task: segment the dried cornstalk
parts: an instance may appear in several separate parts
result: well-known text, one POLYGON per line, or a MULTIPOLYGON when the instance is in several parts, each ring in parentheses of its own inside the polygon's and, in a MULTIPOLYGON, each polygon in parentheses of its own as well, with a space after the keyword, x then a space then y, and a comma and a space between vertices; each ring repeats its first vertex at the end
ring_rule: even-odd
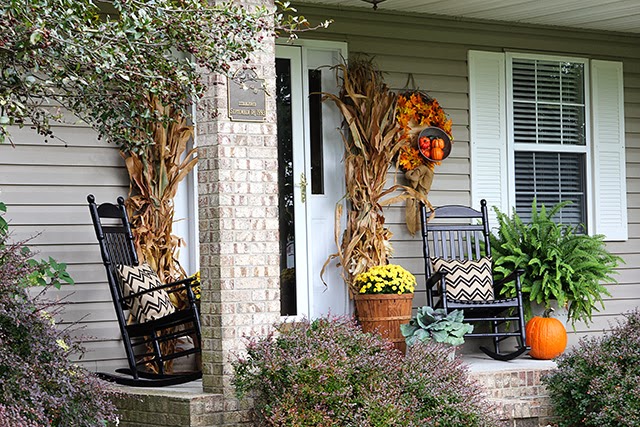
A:
MULTIPOLYGON (((151 130, 155 144, 146 147, 139 153, 130 152, 122 153, 130 178, 130 192, 126 204, 130 218, 137 252, 141 260, 147 262, 156 271, 163 282, 170 282, 185 278, 186 274, 177 259, 179 248, 184 245, 180 238, 172 234, 174 218, 174 208, 173 201, 180 183, 194 167, 197 162, 196 148, 187 151, 189 141, 193 135, 193 129, 177 111, 163 106, 155 97, 149 99, 149 110, 167 114, 173 119, 169 124, 156 123, 151 130)), ((172 302, 177 308, 184 308, 187 303, 186 296, 176 292, 170 294, 172 302)), ((176 345, 174 340, 163 345, 163 351, 171 352, 176 345)))
POLYGON ((382 207, 410 198, 425 199, 412 188, 396 184, 386 189, 388 171, 404 142, 395 137, 399 128, 395 118, 396 96, 383 81, 381 72, 376 69, 371 60, 359 59, 335 67, 342 81, 342 87, 338 96, 328 93, 324 93, 324 99, 333 101, 342 113, 346 128, 342 136, 345 146, 345 172, 348 206, 346 227, 341 239, 339 234, 343 205, 337 205, 335 218, 337 253, 330 256, 323 268, 323 272, 334 257, 342 267, 342 275, 349 288, 351 296, 359 291, 352 286, 355 276, 371 267, 386 264, 391 251, 390 239, 392 234, 384 225, 385 220, 382 207))

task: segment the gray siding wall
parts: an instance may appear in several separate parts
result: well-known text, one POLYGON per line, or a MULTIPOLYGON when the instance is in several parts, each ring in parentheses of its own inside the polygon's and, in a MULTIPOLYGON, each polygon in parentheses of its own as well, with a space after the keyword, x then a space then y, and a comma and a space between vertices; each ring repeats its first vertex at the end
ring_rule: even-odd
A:
POLYGON ((112 366, 121 366, 124 354, 109 292, 86 202, 86 194, 93 193, 99 201, 115 200, 118 195, 128 195, 128 177, 118 150, 97 137, 91 129, 79 126, 57 126, 54 133, 68 144, 56 139, 44 144, 42 137, 27 129, 13 131, 15 148, 8 144, 0 145, 0 200, 7 204, 10 227, 14 240, 31 239, 28 245, 38 253, 37 258, 54 257, 57 261, 68 263, 68 270, 77 284, 63 286, 60 291, 53 290, 47 297, 63 301, 66 306, 58 321, 59 327, 78 329, 73 333, 82 340, 87 353, 78 361, 90 370, 107 369, 112 366))
MULTIPOLYGON (((468 22, 423 15, 408 16, 366 9, 323 8, 309 5, 297 5, 299 12, 313 22, 329 19, 336 20, 328 29, 306 33, 303 37, 344 41, 348 42, 349 57, 363 53, 374 57, 379 68, 386 73, 384 78, 393 89, 401 90, 406 86, 409 74, 413 75, 416 87, 425 90, 439 101, 453 120, 454 145, 450 157, 438 168, 429 197, 433 205, 452 204, 470 205, 470 189, 469 108, 467 53, 469 49, 491 51, 513 51, 571 56, 622 61, 624 66, 627 176, 629 235, 628 241, 610 243, 609 248, 627 261, 618 271, 619 285, 608 286, 613 297, 606 301, 605 310, 595 315, 592 325, 577 325, 576 332, 570 334, 570 343, 576 343, 579 337, 604 330, 623 313, 640 305, 640 36, 601 33, 482 22, 468 22)), ((418 275, 421 287, 414 300, 415 306, 424 304, 424 268, 421 255, 421 241, 409 235, 404 224, 404 211, 402 207, 390 207, 386 213, 387 222, 394 235, 395 260, 418 275)))

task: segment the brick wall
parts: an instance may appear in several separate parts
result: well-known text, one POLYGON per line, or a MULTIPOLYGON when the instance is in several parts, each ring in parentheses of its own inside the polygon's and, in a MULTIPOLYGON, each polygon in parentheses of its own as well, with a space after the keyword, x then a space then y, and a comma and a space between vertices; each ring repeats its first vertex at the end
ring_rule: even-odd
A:
MULTIPOLYGON (((203 284, 202 311, 203 341, 203 387, 205 392, 222 394, 225 398, 223 408, 228 418, 224 423, 231 424, 238 420, 237 411, 241 410, 233 399, 231 359, 244 348, 243 335, 265 334, 271 325, 279 319, 279 272, 277 142, 275 100, 267 95, 267 115, 265 123, 231 122, 227 114, 227 94, 226 77, 207 75, 210 91, 200 104, 197 119, 197 140, 200 158, 198 175, 200 231, 201 273, 203 284)), ((266 80, 268 93, 275 93, 275 43, 266 41, 262 52, 254 56, 251 62, 258 76, 266 80)), ((251 0, 242 2, 250 7, 266 1, 251 0)))
POLYGON ((118 406, 119 423, 117 427, 210 427, 223 425, 223 397, 219 395, 194 394, 178 390, 169 391, 157 389, 151 390, 127 387, 120 389, 114 403, 118 406))
POLYGON ((494 407, 497 415, 503 422, 500 427, 532 427, 545 426, 553 420, 552 405, 547 391, 542 381, 542 377, 551 371, 547 369, 530 369, 523 368, 516 370, 475 372, 470 375, 486 389, 489 400, 494 407))

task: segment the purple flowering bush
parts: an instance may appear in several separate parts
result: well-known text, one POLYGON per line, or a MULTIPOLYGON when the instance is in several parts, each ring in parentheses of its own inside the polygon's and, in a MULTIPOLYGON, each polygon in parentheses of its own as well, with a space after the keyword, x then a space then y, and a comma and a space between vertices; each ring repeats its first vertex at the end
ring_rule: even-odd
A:
POLYGON ((640 426, 640 312, 636 310, 626 315, 626 320, 617 324, 614 328, 603 336, 584 339, 575 347, 558 359, 558 369, 543 379, 549 392, 560 427, 625 427, 640 426))
MULTIPOLYGON (((28 296, 24 285, 31 283, 33 278, 42 276, 36 273, 43 264, 31 262, 32 253, 21 243, 10 243, 7 223, 3 219, 0 223, 0 427, 87 426, 104 426, 106 422, 115 420, 115 408, 109 399, 109 394, 101 381, 69 361, 69 354, 80 350, 66 333, 55 328, 53 318, 57 310, 56 306, 48 305, 38 297, 33 299, 28 296)), ((4 205, 0 204, 0 215, 4 210, 4 205)))
POLYGON ((441 427, 449 426, 482 427, 495 425, 480 387, 471 381, 459 360, 449 360, 450 349, 442 344, 429 342, 414 344, 406 358, 388 342, 375 334, 363 333, 352 318, 322 318, 312 321, 305 320, 294 324, 280 324, 267 338, 249 338, 246 355, 234 362, 234 385, 239 398, 250 397, 254 400, 256 425, 265 426, 327 427, 332 426, 376 427, 437 425, 441 427))

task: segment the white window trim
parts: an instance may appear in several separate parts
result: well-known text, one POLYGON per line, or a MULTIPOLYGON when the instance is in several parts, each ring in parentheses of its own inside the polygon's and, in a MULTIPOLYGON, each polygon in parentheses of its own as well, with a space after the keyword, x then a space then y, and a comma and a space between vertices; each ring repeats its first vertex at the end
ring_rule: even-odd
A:
POLYGON ((585 58, 539 54, 507 52, 506 57, 506 106, 507 114, 507 146, 508 194, 508 205, 512 208, 516 206, 515 177, 515 151, 570 153, 585 154, 585 187, 587 232, 593 235, 595 222, 594 211, 594 204, 595 194, 593 184, 593 166, 591 156, 594 142, 591 133, 591 108, 592 100, 590 90, 590 71, 589 60, 585 58), (584 64, 583 85, 585 104, 585 136, 586 142, 585 146, 553 144, 537 144, 515 143, 514 138, 513 80, 513 59, 525 59, 547 61, 556 61, 578 63, 584 64))

